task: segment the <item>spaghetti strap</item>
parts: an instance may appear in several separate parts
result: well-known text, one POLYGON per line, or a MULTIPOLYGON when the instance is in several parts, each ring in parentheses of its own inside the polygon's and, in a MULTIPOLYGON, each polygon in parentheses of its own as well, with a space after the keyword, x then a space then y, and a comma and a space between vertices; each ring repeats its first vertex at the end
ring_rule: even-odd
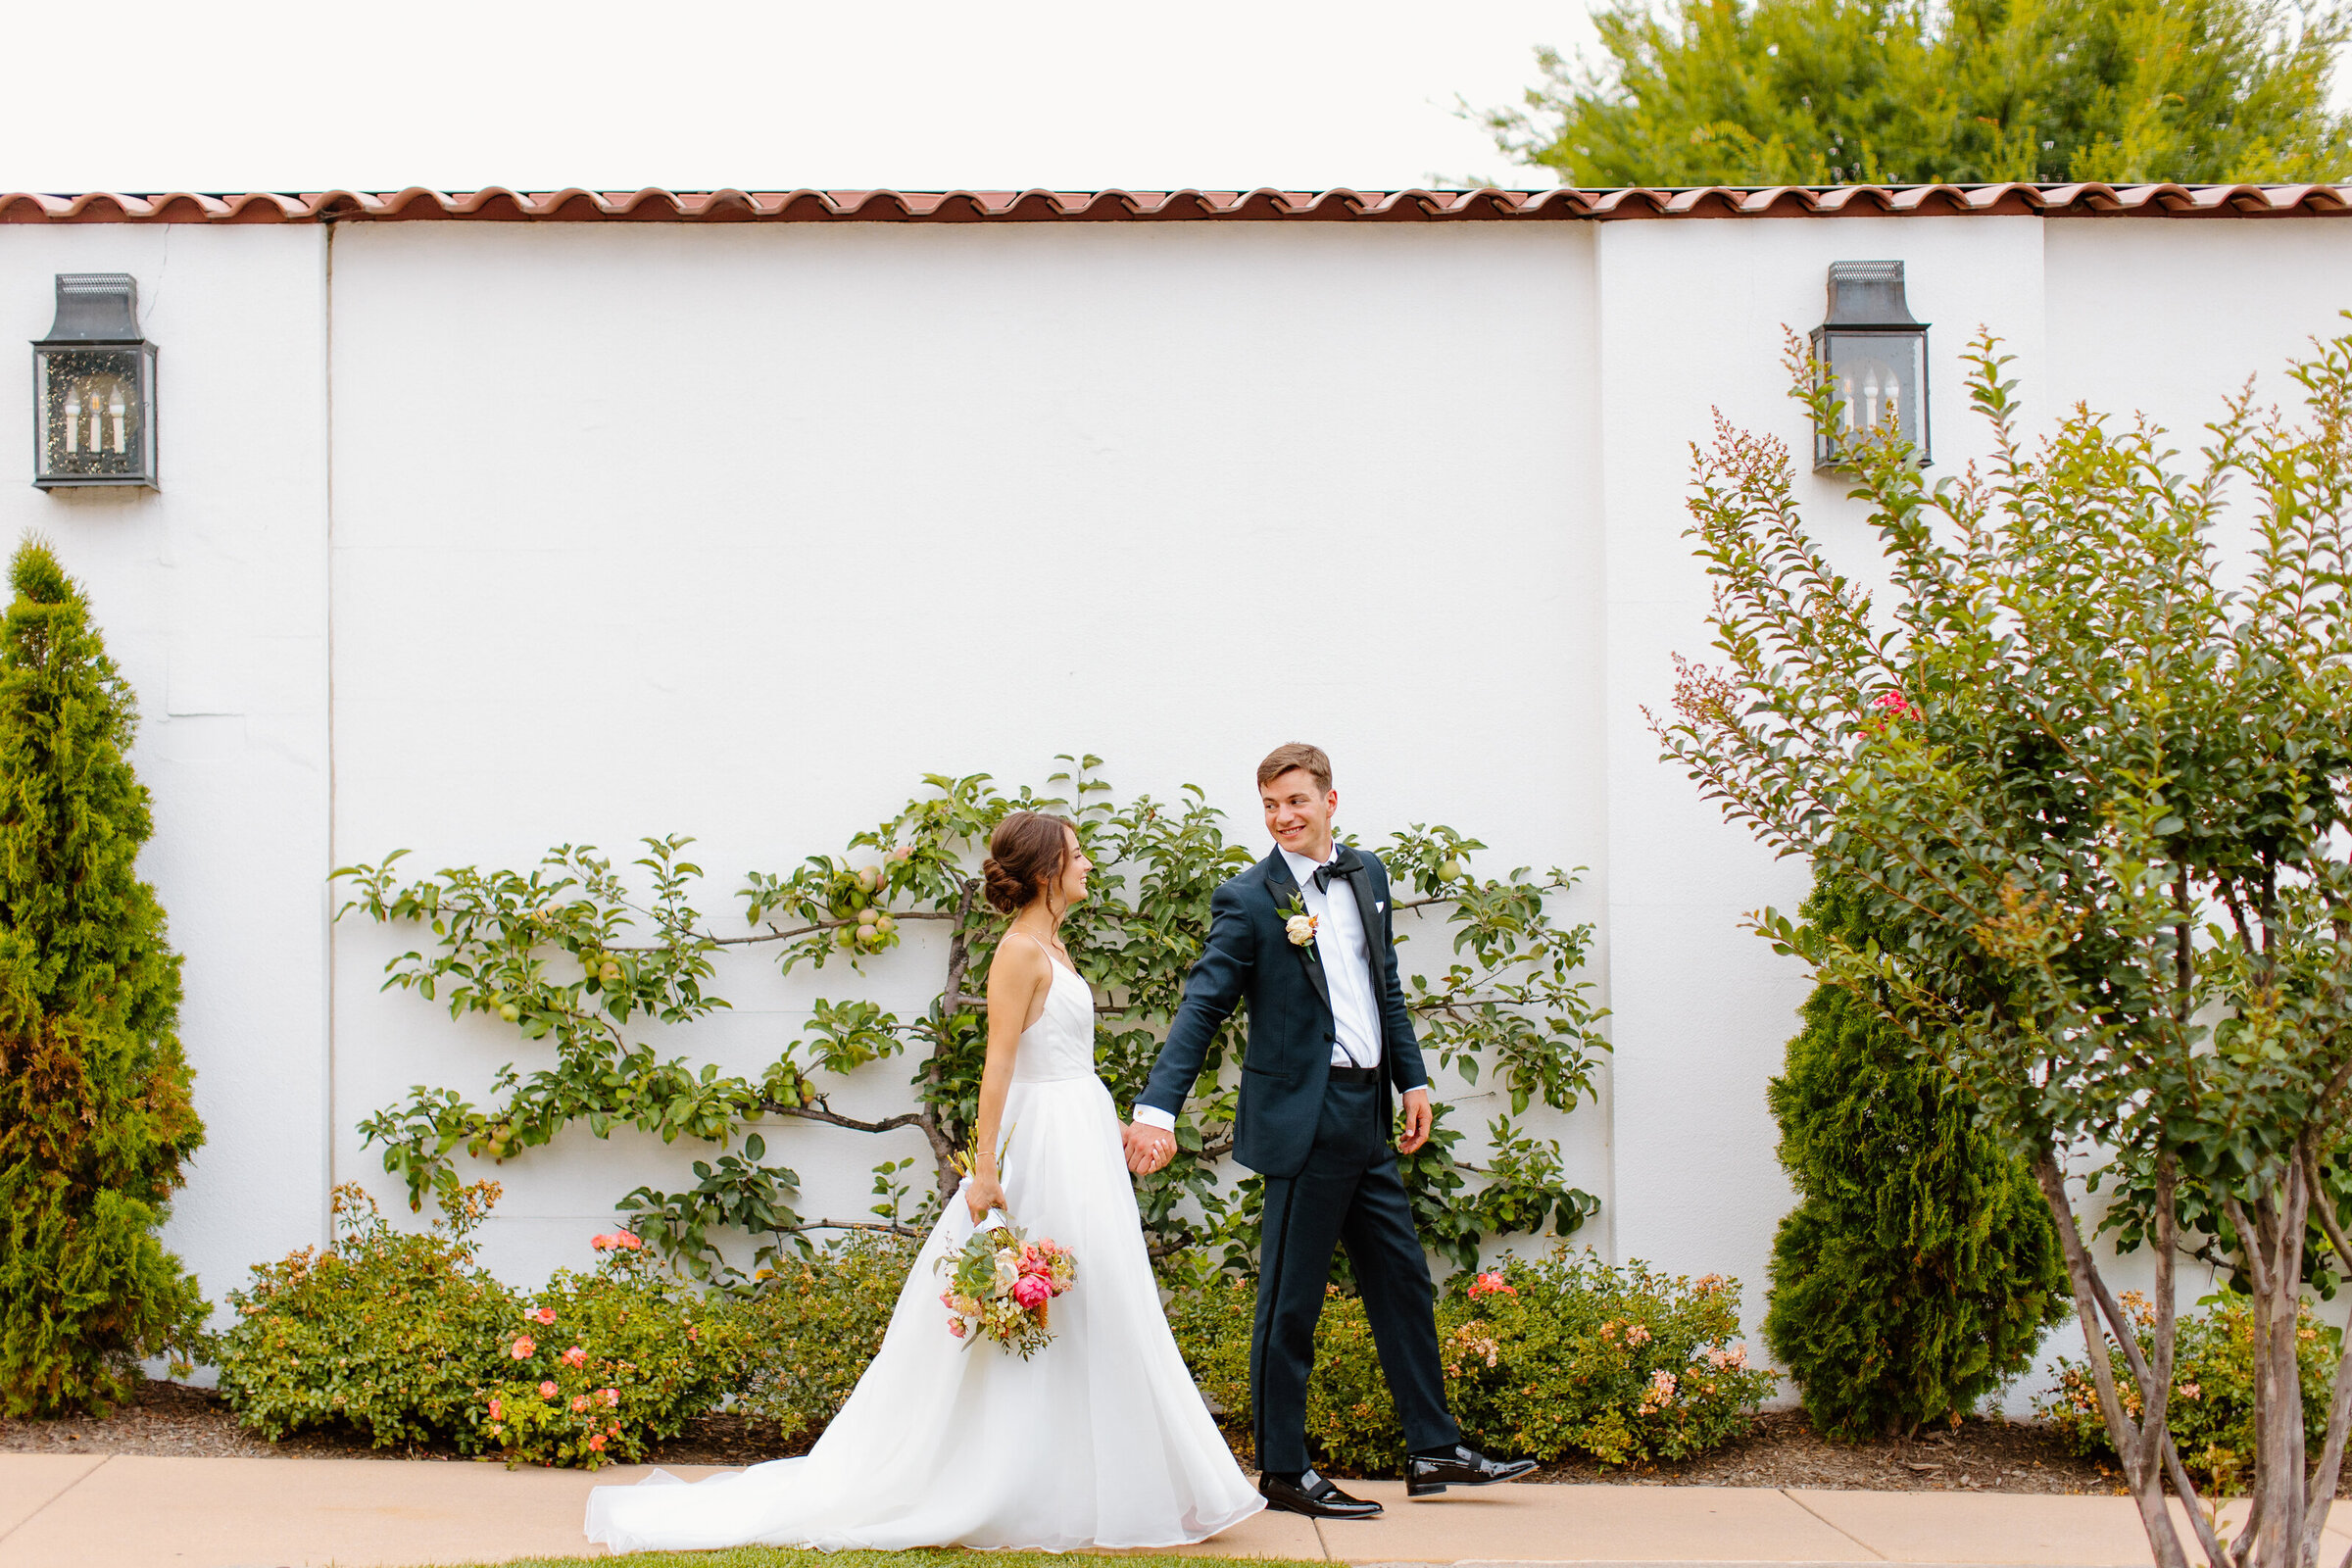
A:
POLYGON ((1077 972, 1073 964, 1067 963, 1055 955, 1054 949, 1029 932, 1024 930, 1017 932, 1036 944, 1046 954, 1051 967, 1056 969, 1067 969, 1075 976, 1077 972))

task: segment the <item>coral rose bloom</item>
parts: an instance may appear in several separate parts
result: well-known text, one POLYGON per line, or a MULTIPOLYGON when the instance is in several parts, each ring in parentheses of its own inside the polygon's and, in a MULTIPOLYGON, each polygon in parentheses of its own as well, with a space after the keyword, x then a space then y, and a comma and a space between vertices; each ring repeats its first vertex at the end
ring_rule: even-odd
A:
POLYGON ((519 1360, 528 1358, 535 1350, 535 1342, 530 1335, 522 1335, 515 1340, 510 1350, 512 1358, 519 1360))
POLYGON ((539 1396, 551 1398, 556 1396, 558 1393, 558 1386, 552 1381, 543 1381, 538 1388, 539 1396))

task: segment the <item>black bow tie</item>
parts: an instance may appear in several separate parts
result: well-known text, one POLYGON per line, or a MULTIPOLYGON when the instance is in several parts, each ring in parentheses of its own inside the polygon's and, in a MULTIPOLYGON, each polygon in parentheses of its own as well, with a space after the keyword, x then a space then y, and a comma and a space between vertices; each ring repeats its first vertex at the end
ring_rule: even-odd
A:
POLYGON ((1361 859, 1351 849, 1342 848, 1331 861, 1317 867, 1311 876, 1318 892, 1327 892, 1332 879, 1350 877, 1361 869, 1361 859))

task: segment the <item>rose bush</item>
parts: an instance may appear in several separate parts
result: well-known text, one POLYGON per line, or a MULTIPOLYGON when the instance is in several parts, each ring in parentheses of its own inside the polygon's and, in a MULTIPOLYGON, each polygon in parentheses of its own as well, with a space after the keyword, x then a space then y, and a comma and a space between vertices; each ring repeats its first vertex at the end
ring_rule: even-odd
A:
MULTIPOLYGON (((1613 1268, 1590 1251, 1559 1246, 1540 1260, 1510 1258, 1447 1291, 1437 1306, 1448 1403, 1470 1444, 1497 1452, 1551 1461, 1580 1452, 1610 1465, 1690 1456, 1741 1434, 1778 1377, 1748 1366, 1739 1336, 1739 1285, 1718 1275, 1690 1280, 1661 1274, 1639 1262, 1613 1268)), ((1307 1440, 1319 1465, 1343 1474, 1393 1474, 1401 1466, 1404 1443, 1360 1300, 1333 1288, 1318 1328, 1307 1413, 1307 1440)), ((1201 1390, 1230 1422, 1248 1422, 1249 1353, 1255 1291, 1245 1282, 1222 1279, 1177 1292, 1168 1308, 1180 1348, 1201 1390)))
MULTIPOLYGON (((2218 1494, 2242 1493, 2255 1452, 2254 1311, 2247 1297, 2224 1294, 2199 1301, 2203 1311, 2179 1321, 2168 1425, 2184 1466, 2218 1494)), ((2086 1455, 2113 1458, 2117 1455, 2088 1367, 2071 1359, 2059 1360, 2057 1385, 2037 1405, 2038 1412, 2086 1455)), ((2306 1301, 2299 1310, 2295 1348, 2307 1443, 2315 1449, 2324 1442, 2332 1370, 2341 1351, 2341 1330, 2323 1321, 2306 1301)), ((2134 1325, 2141 1354, 2152 1356, 2156 1313, 2139 1293, 2124 1293, 2122 1303, 2134 1325)), ((2135 1388, 2126 1383, 2120 1391, 2128 1411, 2137 1419, 2142 1407, 2135 1388)))
POLYGON ((715 1407, 742 1380, 745 1358, 740 1319, 720 1300, 709 1300, 655 1269, 636 1235, 625 1231, 593 1239, 601 1260, 592 1272, 563 1270, 502 1331, 493 1362, 500 1374, 479 1392, 476 1422, 482 1446, 503 1454, 511 1468, 525 1463, 597 1468, 609 1461, 641 1459, 653 1442, 676 1436, 688 1421, 715 1407))
POLYGON ((471 1233, 499 1197, 497 1183, 480 1183, 456 1195, 445 1221, 418 1235, 396 1233, 356 1184, 336 1188, 331 1200, 342 1239, 325 1252, 304 1248, 276 1263, 256 1266, 250 1289, 228 1293, 238 1322, 220 1337, 217 1353, 220 1394, 243 1425, 272 1441, 302 1430, 346 1428, 376 1445, 447 1443, 471 1452, 476 1441, 479 1388, 499 1376, 499 1339, 522 1308, 519 1297, 475 1265, 471 1233))

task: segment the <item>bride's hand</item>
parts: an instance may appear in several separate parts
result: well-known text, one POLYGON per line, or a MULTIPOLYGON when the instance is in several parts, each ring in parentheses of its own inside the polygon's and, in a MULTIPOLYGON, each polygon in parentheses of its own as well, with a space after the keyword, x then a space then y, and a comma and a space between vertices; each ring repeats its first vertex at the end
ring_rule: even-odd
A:
POLYGON ((1009 1211, 1004 1190, 995 1178, 975 1175, 964 1184, 962 1195, 975 1224, 983 1220, 992 1208, 1009 1211))

